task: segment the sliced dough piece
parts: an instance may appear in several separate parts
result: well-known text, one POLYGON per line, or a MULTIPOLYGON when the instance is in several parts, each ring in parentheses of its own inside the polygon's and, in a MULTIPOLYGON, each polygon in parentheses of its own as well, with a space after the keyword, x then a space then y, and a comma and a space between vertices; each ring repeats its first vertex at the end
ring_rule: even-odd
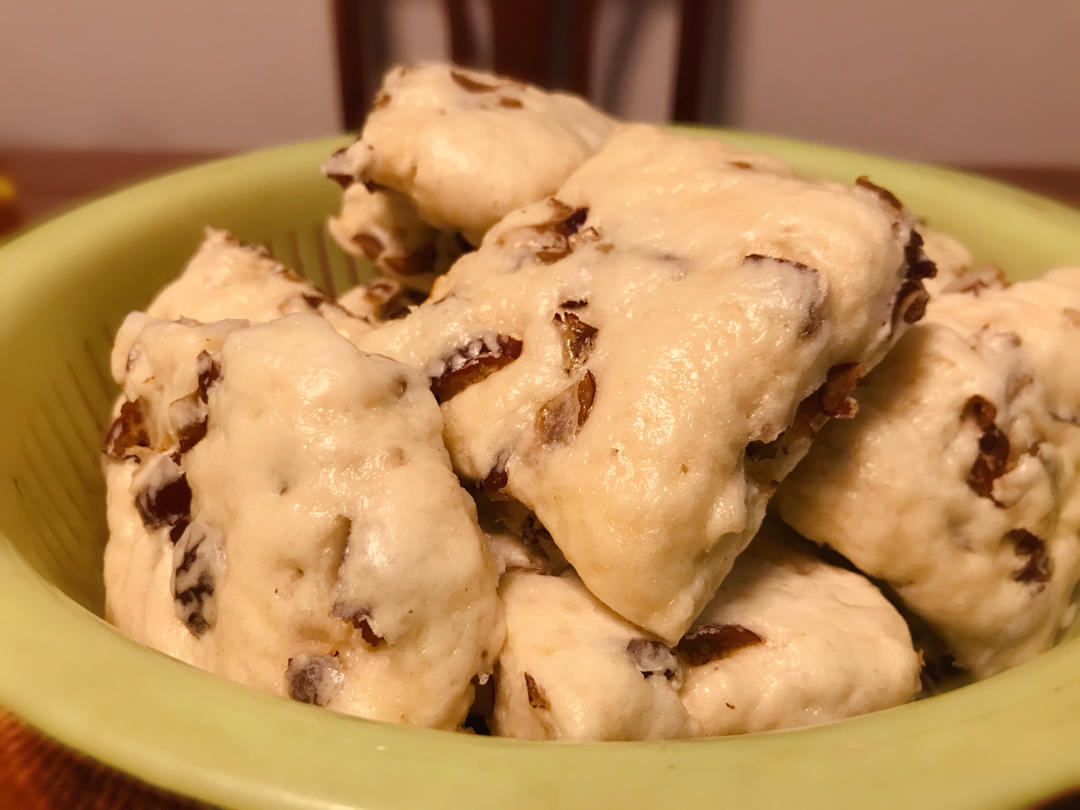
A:
POLYGON ((591 591, 616 612, 674 644, 685 632, 758 528, 772 490, 805 452, 814 431, 827 416, 850 416, 855 410, 847 395, 861 372, 874 366, 898 334, 921 314, 926 297, 919 278, 934 270, 923 258, 910 214, 869 182, 855 188, 800 178, 776 159, 743 153, 717 140, 683 137, 644 125, 625 127, 571 177, 554 198, 515 212, 488 233, 480 250, 465 256, 438 282, 431 298, 405 318, 370 332, 361 345, 425 370, 443 407, 446 443, 459 473, 532 509, 591 591))
POLYGON ((404 279, 411 286, 430 285, 432 273, 441 272, 460 251, 480 242, 484 232, 509 212, 552 194, 571 172, 596 151, 616 126, 616 122, 578 97, 563 93, 553 93, 504 77, 445 64, 424 64, 393 67, 386 75, 357 142, 333 155, 323 172, 346 187, 341 213, 329 222, 329 230, 347 252, 373 260, 386 272, 404 279), (464 245, 454 236, 464 235, 464 245))
POLYGON ((1080 453, 1080 360, 1074 348, 1080 335, 1080 268, 1056 270, 1041 278, 1004 289, 983 288, 979 294, 953 293, 935 297, 924 321, 908 332, 886 359, 856 390, 861 410, 854 420, 827 425, 806 459, 781 487, 775 499, 782 518, 806 537, 836 549, 867 574, 889 583, 907 607, 931 625, 964 671, 981 678, 1028 659, 1047 648, 1072 616, 1071 593, 1080 573, 1080 492, 1077 475, 1080 453))
POLYGON ((684 662, 681 694, 689 714, 705 737, 821 724, 905 703, 919 691, 921 662, 903 618, 870 582, 856 573, 829 565, 794 545, 785 528, 768 520, 678 648, 684 662))
POLYGON ((167 320, 186 318, 206 323, 229 319, 243 319, 255 322, 267 322, 295 312, 313 312, 322 316, 340 333, 353 342, 370 329, 372 322, 364 312, 352 313, 348 312, 290 269, 273 259, 264 247, 241 242, 225 230, 207 228, 204 240, 179 277, 162 289, 146 310, 152 317, 167 320))
POLYGON ((659 640, 626 622, 597 601, 572 573, 558 577, 517 570, 504 575, 499 589, 506 610, 507 642, 499 659, 492 729, 498 735, 532 739, 575 741, 623 740, 653 740, 691 736, 696 732, 678 696, 681 669, 672 651, 659 640))
POLYGON ((498 734, 533 739, 579 740, 660 739, 673 736, 714 736, 819 724, 906 703, 919 691, 921 661, 904 620, 874 586, 861 575, 822 562, 801 546, 807 545, 775 521, 767 522, 685 638, 674 649, 617 616, 594 599, 571 572, 558 578, 515 569, 504 575, 500 587, 507 614, 507 642, 499 661, 492 727, 498 734))
POLYGON ((204 325, 160 321, 133 313, 119 330, 112 367, 124 398, 106 442, 110 533, 105 573, 109 615, 123 631, 184 660, 255 688, 363 717, 452 729, 464 720, 473 695, 472 680, 489 674, 504 638, 494 567, 486 551, 471 500, 457 482, 441 440, 442 420, 424 379, 399 363, 359 352, 314 314, 294 314, 257 327, 238 321, 204 325))

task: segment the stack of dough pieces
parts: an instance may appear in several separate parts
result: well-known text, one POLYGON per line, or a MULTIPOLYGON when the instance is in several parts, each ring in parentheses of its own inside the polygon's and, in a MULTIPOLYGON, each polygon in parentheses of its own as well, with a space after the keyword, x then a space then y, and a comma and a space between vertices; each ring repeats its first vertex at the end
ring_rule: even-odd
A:
POLYGON ((359 138, 322 167, 344 189, 341 212, 327 224, 337 243, 387 274, 332 300, 259 249, 213 229, 182 274, 118 332, 112 371, 122 390, 105 444, 110 537, 105 560, 108 617, 127 635, 191 664, 271 693, 372 719, 533 739, 649 740, 733 734, 823 723, 912 701, 929 654, 981 677, 1046 648, 1066 620, 1080 562, 1075 471, 1080 459, 1080 398, 1068 387, 1067 331, 1080 322, 1080 270, 1005 289, 998 273, 975 269, 964 247, 943 233, 917 231, 917 219, 890 192, 861 177, 853 186, 801 177, 778 159, 644 125, 622 125, 575 97, 448 65, 415 65, 389 71, 359 138), (780 516, 811 542, 765 513, 771 499, 780 516), (918 651, 904 617, 918 618, 918 651))
POLYGON ((828 416, 848 416, 848 395, 858 377, 877 363, 908 322, 920 315, 926 298, 918 277, 926 271, 910 214, 872 189, 803 179, 775 159, 741 153, 718 141, 683 137, 639 124, 621 129, 559 189, 556 196, 514 212, 490 230, 478 251, 465 255, 437 282, 431 298, 408 316, 363 336, 358 345, 425 371, 442 406, 447 445, 457 471, 490 493, 513 498, 533 511, 592 593, 616 612, 673 644, 688 629, 761 524, 769 495, 807 450, 815 428, 828 416))

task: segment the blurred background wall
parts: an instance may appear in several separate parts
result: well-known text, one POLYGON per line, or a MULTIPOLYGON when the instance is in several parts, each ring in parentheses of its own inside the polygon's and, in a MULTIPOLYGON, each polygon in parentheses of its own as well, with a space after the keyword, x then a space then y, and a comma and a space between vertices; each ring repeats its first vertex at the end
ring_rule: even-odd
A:
MULTIPOLYGON (((1080 3, 1069 0, 876 0, 712 0, 706 0, 698 110, 701 120, 945 162, 1045 165, 1080 164, 1080 3)), ((0 145, 212 152, 237 150, 334 132, 342 123, 335 31, 340 4, 318 0, 119 0, 32 2, 0 0, 0 145)), ((589 95, 614 112, 634 119, 663 120, 671 117, 683 4, 676 0, 596 0, 590 61, 589 95)), ((445 4, 436 0, 387 0, 356 6, 376 10, 361 37, 373 37, 388 59, 448 58, 451 52, 445 4)), ((463 0, 481 61, 493 48, 481 0, 463 0)))

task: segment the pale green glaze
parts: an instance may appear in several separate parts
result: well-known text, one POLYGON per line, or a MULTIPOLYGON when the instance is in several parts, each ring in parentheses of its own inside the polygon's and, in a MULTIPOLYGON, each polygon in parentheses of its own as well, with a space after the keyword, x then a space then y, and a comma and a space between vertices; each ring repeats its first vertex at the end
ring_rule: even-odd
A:
MULTIPOLYGON (((244 238, 270 241, 276 253, 311 270, 324 254, 339 286, 348 275, 348 260, 323 244, 317 223, 336 205, 337 188, 317 176, 316 167, 341 138, 229 159, 142 184, 62 216, 0 248, 0 423, 5 433, 0 452, 0 702, 57 739, 150 782, 225 806, 240 808, 599 808, 715 807, 750 808, 1011 808, 1080 783, 1080 641, 1067 642, 1026 666, 944 696, 818 729, 666 744, 555 745, 490 739, 375 724, 261 695, 200 672, 126 640, 91 612, 101 606, 100 555, 104 535, 94 416, 103 420, 112 393, 103 377, 110 329, 178 270, 207 223, 228 227, 244 238)), ((768 137, 724 133, 742 147, 777 153, 805 171, 849 181, 865 173, 929 219, 1020 279, 1057 264, 1080 263, 1080 212, 983 180, 942 170, 768 137)))

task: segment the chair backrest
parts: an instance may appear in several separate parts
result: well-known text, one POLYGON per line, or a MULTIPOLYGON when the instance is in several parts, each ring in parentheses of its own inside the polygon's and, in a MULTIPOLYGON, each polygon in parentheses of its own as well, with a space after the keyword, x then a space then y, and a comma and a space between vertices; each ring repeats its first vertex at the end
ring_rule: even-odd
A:
MULTIPOLYGON (((430 0, 440 6, 448 36, 448 54, 455 63, 494 71, 547 87, 565 89, 587 97, 603 106, 595 90, 599 83, 593 73, 598 13, 602 0, 478 0, 430 0), (485 26, 490 36, 490 59, 480 52, 477 24, 485 26), (483 10, 478 19, 470 13, 470 6, 483 10)), ((670 115, 675 121, 702 122, 706 116, 703 92, 705 70, 711 72, 709 119, 718 124, 717 110, 722 110, 723 78, 715 75, 727 65, 727 39, 734 0, 671 0, 679 14, 675 81, 669 100, 670 115)), ((395 60, 387 47, 387 0, 334 0, 343 121, 347 129, 360 126, 383 71, 395 60)), ((624 12, 632 17, 640 15, 649 0, 606 0, 625 4, 624 12)))

